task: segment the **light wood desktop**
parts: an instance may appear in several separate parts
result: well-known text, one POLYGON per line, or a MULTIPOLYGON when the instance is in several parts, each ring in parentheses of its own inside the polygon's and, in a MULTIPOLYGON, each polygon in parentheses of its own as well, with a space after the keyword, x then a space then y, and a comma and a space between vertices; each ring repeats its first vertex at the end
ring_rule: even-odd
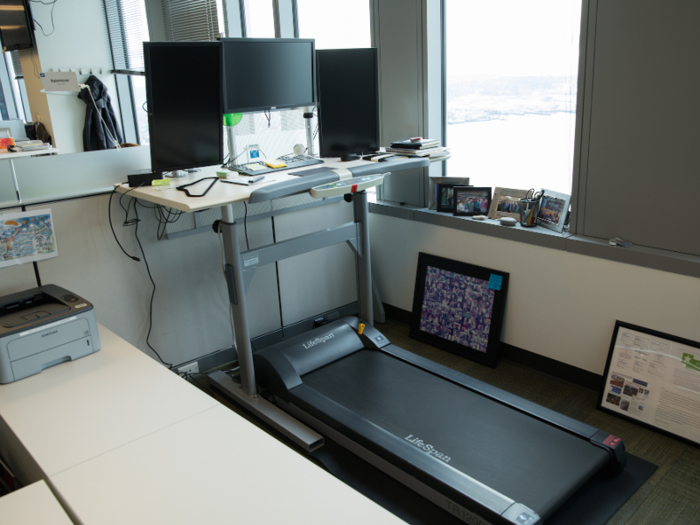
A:
POLYGON ((267 524, 296 523, 308 525, 398 524, 402 521, 290 449, 268 434, 223 406, 218 406, 168 427, 52 477, 51 481, 71 507, 70 514, 77 517, 81 523, 107 525, 173 523, 216 523, 267 524))
POLYGON ((72 525, 71 521, 44 481, 42 480, 8 494, 0 498, 0 523, 7 525, 72 525))
MULTIPOLYGON (((265 174, 265 179, 248 186, 217 182, 204 197, 190 197, 175 187, 191 183, 206 177, 215 177, 218 166, 206 167, 197 172, 187 174, 183 177, 171 178, 169 186, 147 186, 130 188, 125 184, 118 186, 116 191, 151 202, 186 212, 193 212, 237 202, 248 200, 252 192, 259 188, 298 178, 288 173, 325 167, 329 169, 350 168, 368 164, 367 161, 358 160, 346 162, 342 162, 338 159, 328 159, 322 164, 278 171, 265 174)), ((189 189, 191 193, 195 194, 203 192, 211 181, 203 181, 202 183, 189 189)), ((231 172, 226 179, 246 179, 249 177, 239 175, 235 172, 231 172)), ((390 172, 390 163, 379 164, 390 172)))
POLYGON ((38 374, 16 382, 0 386, 0 416, 4 425, 0 426, 0 451, 24 484, 47 478, 139 438, 218 405, 217 401, 188 384, 101 325, 99 330, 102 349, 86 357, 50 368, 38 374), (22 457, 23 464, 16 463, 22 457), (5 445, 14 441, 14 446, 5 445))

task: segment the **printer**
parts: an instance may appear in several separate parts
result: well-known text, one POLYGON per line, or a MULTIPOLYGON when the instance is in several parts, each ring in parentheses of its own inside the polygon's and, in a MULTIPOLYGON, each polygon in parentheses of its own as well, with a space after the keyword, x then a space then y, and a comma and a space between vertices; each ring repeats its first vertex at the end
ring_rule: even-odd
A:
POLYGON ((96 352, 101 348, 93 305, 83 298, 55 285, 46 285, 21 292, 0 297, 0 384, 10 383, 38 373, 47 368, 96 352))

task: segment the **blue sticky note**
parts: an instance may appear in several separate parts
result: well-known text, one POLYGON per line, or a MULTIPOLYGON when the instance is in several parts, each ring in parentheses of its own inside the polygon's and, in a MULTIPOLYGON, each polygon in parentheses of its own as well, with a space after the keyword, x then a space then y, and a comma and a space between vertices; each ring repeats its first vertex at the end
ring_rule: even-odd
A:
POLYGON ((502 283, 503 277, 498 275, 492 274, 491 274, 488 287, 489 289, 493 289, 497 291, 500 291, 502 283))

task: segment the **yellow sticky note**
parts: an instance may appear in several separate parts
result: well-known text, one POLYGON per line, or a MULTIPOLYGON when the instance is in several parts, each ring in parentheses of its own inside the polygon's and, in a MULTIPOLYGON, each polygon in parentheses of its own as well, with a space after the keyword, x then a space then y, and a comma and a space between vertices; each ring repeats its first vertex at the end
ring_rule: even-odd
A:
POLYGON ((245 167, 250 170, 253 171, 255 171, 265 169, 261 164, 257 163, 250 163, 252 164, 247 164, 245 167))
POLYGON ((155 179, 151 181, 151 185, 154 186, 165 186, 170 185, 170 181, 169 177, 164 179, 155 179))
POLYGON ((276 160, 267 160, 266 159, 265 164, 271 168, 275 169, 282 168, 287 166, 285 163, 275 159, 276 160))

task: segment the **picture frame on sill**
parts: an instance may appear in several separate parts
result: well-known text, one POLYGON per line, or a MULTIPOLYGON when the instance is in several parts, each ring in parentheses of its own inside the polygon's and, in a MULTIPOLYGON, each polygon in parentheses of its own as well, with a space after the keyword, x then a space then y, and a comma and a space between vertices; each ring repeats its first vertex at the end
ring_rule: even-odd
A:
POLYGON ((541 199, 537 219, 537 225, 561 233, 565 225, 570 203, 570 195, 543 189, 543 195, 541 199))
POLYGON ((509 277, 507 273, 425 253, 419 253, 410 327, 410 336, 415 339, 491 367, 495 367, 498 359, 509 277))
POLYGON ((463 216, 486 215, 489 210, 491 202, 491 195, 492 187, 454 186, 454 216, 463 216))
POLYGON ((451 184, 438 184, 437 187, 438 194, 437 203, 437 211, 442 212, 453 213, 454 209, 454 189, 455 185, 451 184))
POLYGON ((520 200, 526 198, 528 191, 524 190, 496 187, 494 191, 488 214, 488 218, 493 219, 499 219, 505 217, 512 217, 520 222, 520 209, 521 205, 520 200))

